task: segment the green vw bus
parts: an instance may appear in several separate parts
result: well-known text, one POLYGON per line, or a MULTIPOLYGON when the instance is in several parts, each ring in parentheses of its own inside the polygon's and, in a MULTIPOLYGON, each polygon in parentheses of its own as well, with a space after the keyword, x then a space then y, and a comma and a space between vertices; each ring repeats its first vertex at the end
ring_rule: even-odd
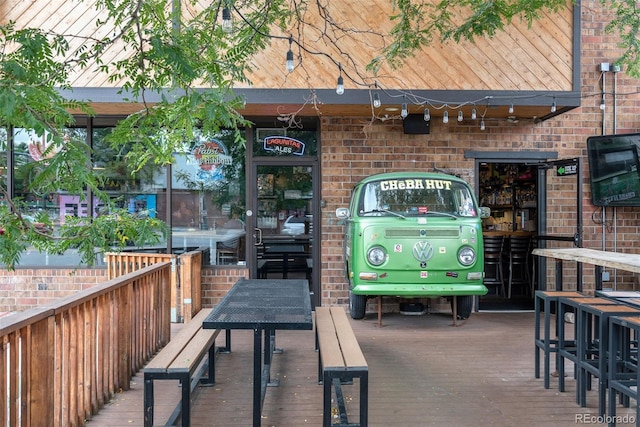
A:
POLYGON ((345 271, 350 291, 350 314, 355 320, 364 317, 367 297, 394 296, 406 298, 429 298, 457 296, 458 315, 464 319, 471 315, 474 296, 487 294, 487 288, 483 285, 484 265, 481 218, 489 215, 488 210, 478 208, 473 192, 465 181, 454 176, 439 173, 401 172, 374 175, 364 179, 354 187, 349 207, 336 209, 336 217, 344 221, 346 228, 344 246, 345 271))

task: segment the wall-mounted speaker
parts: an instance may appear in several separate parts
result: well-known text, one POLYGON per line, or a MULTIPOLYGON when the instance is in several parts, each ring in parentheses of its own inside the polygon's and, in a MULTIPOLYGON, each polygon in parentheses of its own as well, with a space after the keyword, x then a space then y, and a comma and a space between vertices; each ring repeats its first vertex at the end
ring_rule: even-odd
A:
POLYGON ((424 121, 424 114, 409 114, 403 121, 403 126, 404 134, 430 134, 430 121, 424 121))

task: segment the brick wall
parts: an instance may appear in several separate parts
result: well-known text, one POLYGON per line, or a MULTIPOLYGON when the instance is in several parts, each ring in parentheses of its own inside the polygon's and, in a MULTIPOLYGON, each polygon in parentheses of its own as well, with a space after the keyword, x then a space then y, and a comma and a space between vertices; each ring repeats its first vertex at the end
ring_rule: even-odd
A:
MULTIPOLYGON (((106 269, 102 268, 94 269, 19 269, 12 271, 0 270, 0 312, 22 311, 45 304, 54 300, 94 286, 106 281, 106 269)), ((202 268, 202 279, 203 307, 211 307, 217 304, 235 282, 241 277, 248 277, 248 270, 235 268, 202 268)))
POLYGON ((245 277, 249 278, 248 269, 232 268, 202 268, 202 301, 203 307, 213 307, 225 296, 227 292, 239 278, 245 277))
MULTIPOLYGON (((560 158, 582 157, 584 163, 583 184, 583 202, 584 247, 603 249, 602 241, 604 236, 606 250, 640 253, 640 248, 636 243, 640 228, 640 208, 617 208, 615 225, 611 222, 604 226, 600 222, 601 210, 591 204, 586 151, 586 137, 593 135, 602 135, 603 125, 606 133, 614 133, 614 122, 618 133, 639 132, 640 128, 637 112, 640 108, 640 97, 637 92, 639 81, 628 77, 622 72, 613 77, 610 72, 607 76, 605 91, 612 92, 614 84, 618 93, 615 112, 611 94, 606 95, 606 111, 600 110, 601 77, 598 66, 603 62, 613 63, 619 54, 615 37, 604 32, 607 15, 598 1, 582 1, 582 68, 580 79, 583 100, 580 108, 539 124, 525 121, 512 124, 504 120, 486 120, 486 131, 479 130, 479 124, 466 121, 461 124, 452 119, 447 125, 433 119, 430 135, 404 135, 400 121, 372 122, 369 117, 343 119, 324 117, 322 123, 322 198, 325 203, 322 214, 322 304, 347 304, 348 294, 346 282, 343 276, 342 249, 343 227, 337 224, 334 214, 335 208, 347 206, 351 188, 361 179, 371 174, 399 170, 432 170, 436 168, 459 174, 473 184, 474 160, 464 158, 464 150, 499 151, 519 151, 528 150, 557 151, 560 158)), ((573 235, 575 229, 576 185, 551 181, 549 198, 549 234, 573 235)), ((636 282, 630 274, 619 272, 616 276, 618 288, 631 288, 636 282)), ((585 266, 585 289, 594 289, 593 268, 585 266)), ((565 277, 571 278, 573 271, 570 265, 565 271, 565 277)), ((612 220, 613 212, 610 207, 606 212, 608 221, 612 220)), ((550 287, 554 279, 550 275, 550 287)))
POLYGON ((0 268, 0 312, 21 311, 48 303, 59 298, 64 297, 78 291, 90 288, 106 280, 106 269, 79 269, 75 270, 65 269, 17 269, 11 272, 0 268))

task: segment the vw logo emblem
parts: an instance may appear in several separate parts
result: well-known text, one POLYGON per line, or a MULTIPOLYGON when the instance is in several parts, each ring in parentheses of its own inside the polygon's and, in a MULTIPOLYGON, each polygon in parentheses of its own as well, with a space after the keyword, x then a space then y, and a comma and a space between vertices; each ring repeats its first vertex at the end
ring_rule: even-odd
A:
POLYGON ((433 248, 428 241, 420 241, 415 243, 412 250, 413 255, 418 261, 422 263, 428 261, 433 255, 433 248))

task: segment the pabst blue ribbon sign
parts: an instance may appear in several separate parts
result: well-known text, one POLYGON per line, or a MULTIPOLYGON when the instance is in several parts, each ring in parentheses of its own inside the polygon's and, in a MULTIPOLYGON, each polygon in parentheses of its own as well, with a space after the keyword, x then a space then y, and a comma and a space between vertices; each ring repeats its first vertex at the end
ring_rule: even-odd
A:
POLYGON ((285 155, 296 155, 300 156, 304 155, 305 147, 305 143, 295 139, 283 136, 270 136, 264 138, 264 150, 274 152, 285 155))
POLYGON ((223 178, 221 166, 232 164, 232 157, 228 154, 226 146, 222 142, 215 140, 202 141, 196 145, 192 151, 193 158, 198 167, 198 170, 196 178, 203 181, 216 181, 223 178))

